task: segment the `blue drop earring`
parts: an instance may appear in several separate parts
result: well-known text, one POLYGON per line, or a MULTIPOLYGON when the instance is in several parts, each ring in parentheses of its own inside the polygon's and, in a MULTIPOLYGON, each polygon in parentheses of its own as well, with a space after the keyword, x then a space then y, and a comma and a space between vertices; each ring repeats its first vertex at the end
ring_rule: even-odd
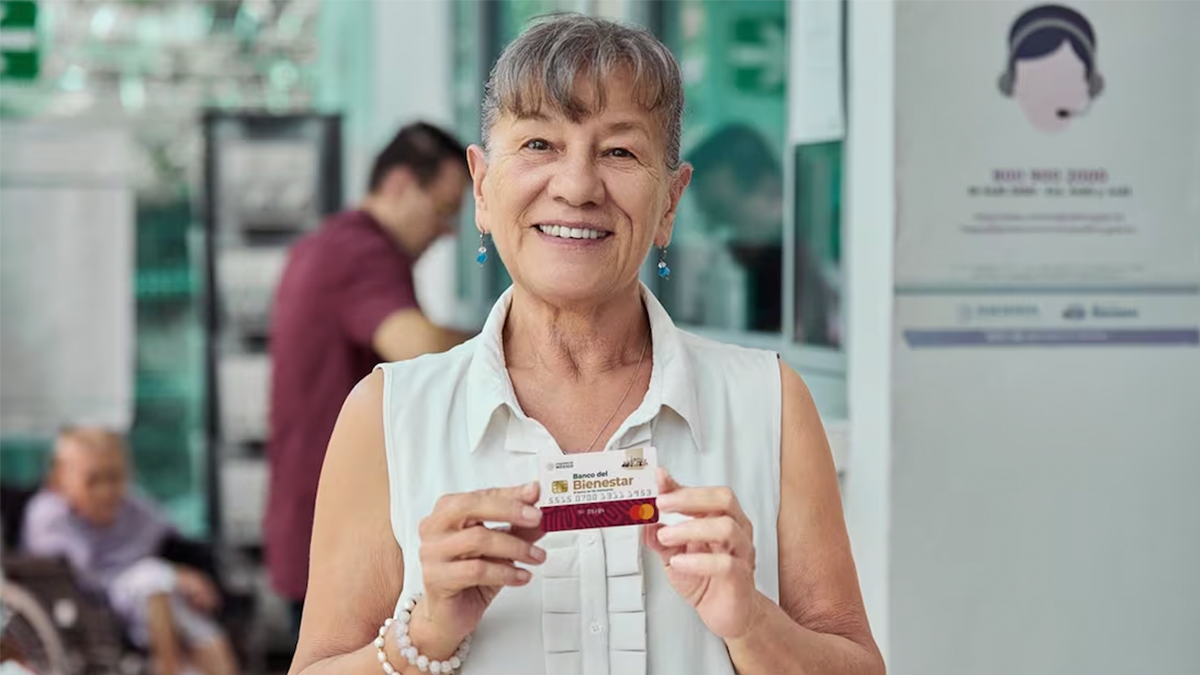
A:
POLYGON ((480 244, 478 249, 478 253, 476 257, 476 261, 479 265, 483 265, 486 261, 488 257, 487 248, 485 242, 485 233, 481 232, 480 235, 480 244))
POLYGON ((657 263, 659 277, 665 280, 669 279, 671 271, 669 266, 667 265, 666 260, 667 247, 660 247, 658 265, 657 263))

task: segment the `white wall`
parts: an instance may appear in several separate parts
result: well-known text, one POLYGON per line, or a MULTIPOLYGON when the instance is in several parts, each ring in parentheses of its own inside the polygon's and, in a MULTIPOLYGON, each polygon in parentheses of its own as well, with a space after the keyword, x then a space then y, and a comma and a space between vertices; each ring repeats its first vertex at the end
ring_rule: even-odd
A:
MULTIPOLYGON (((1195 675, 1200 669, 1194 634, 1200 623, 1200 524, 1200 352, 1194 348, 1095 348, 1068 350, 897 350, 895 377, 895 447, 893 460, 890 611, 891 672, 895 675, 1028 674, 1195 675)), ((900 301, 897 315, 920 311, 920 298, 900 301)))
POLYGON ((0 429, 4 434, 50 437, 65 424, 96 424, 119 430, 128 430, 133 418, 135 355, 135 198, 132 173, 134 142, 127 126, 79 120, 5 121, 0 133, 0 223, 0 323, 4 324, 0 355, 2 378, 0 429))
MULTIPOLYGON (((871 483, 884 494, 864 496, 855 485, 848 490, 856 547, 868 590, 876 585, 876 550, 861 545, 886 516, 854 513, 857 504, 890 507, 885 600, 889 670, 892 675, 1059 675, 1067 673, 1185 675, 1200 673, 1196 634, 1200 621, 1200 353, 1195 345, 911 349, 900 339, 899 330, 933 318, 949 326, 960 303, 1005 301, 1043 304, 1041 315, 1056 317, 1071 296, 898 297, 894 324, 867 324, 878 332, 869 338, 851 327, 850 338, 870 341, 851 353, 851 412, 855 437, 849 480, 879 473, 860 453, 879 451, 860 436, 878 440, 888 416, 877 408, 880 395, 891 398, 893 432, 888 484, 871 483), (887 378, 886 349, 892 352, 892 377, 887 378)), ((1079 133, 1090 132, 1124 106, 1147 120, 1178 101, 1132 102, 1128 93, 1143 73, 1171 86, 1188 67, 1167 48, 1187 38, 1166 34, 1200 19, 1195 3, 1076 3, 1097 22, 1124 10, 1139 20, 1178 10, 1178 18, 1124 37, 1113 28, 1133 21, 1098 23, 1101 68, 1110 75, 1110 89, 1079 133), (1121 50, 1121 43, 1157 43, 1162 49, 1121 50)), ((902 3, 894 6, 903 34, 854 51, 879 49, 881 59, 900 46, 895 100, 905 101, 905 83, 928 87, 908 100, 941 102, 927 68, 905 69, 905 45, 936 44, 952 53, 970 46, 943 42, 963 33, 954 26, 999 26, 1031 3, 902 3), (920 20, 904 21, 904 11, 920 9, 920 20), (959 12, 957 24, 946 20, 951 11, 959 12)), ((1149 297, 1126 293, 1118 301, 1170 326, 1200 322, 1200 296, 1149 297)), ((1108 167, 1118 173, 1170 165, 1199 133, 1187 123, 1149 129, 1161 144, 1164 133, 1178 139, 1171 156, 1137 157, 1108 167)), ((857 193, 870 192, 881 220, 894 203, 917 204, 912 192, 894 192, 880 169, 875 181, 853 172, 857 193)), ((891 247, 895 228, 878 220, 853 219, 870 230, 846 247, 857 258, 891 247)), ((880 281, 851 293, 861 316, 880 318, 885 310, 860 307, 866 301, 892 306, 880 281)), ((1003 106, 990 72, 979 78, 981 109, 1003 106)), ((1181 165, 1196 194, 1200 194, 1200 152, 1181 165)), ((854 72, 854 91, 886 84, 870 69, 854 72)), ((940 141, 929 130, 927 138, 900 138, 897 154, 909 161, 905 150, 940 141)), ((1042 243, 1063 262, 1087 242, 1076 241, 1074 250, 1048 239, 1042 243)), ((891 149, 891 133, 857 139, 884 144, 870 158, 883 159, 891 149)), ((856 2, 855 13, 884 13, 889 3, 856 2)), ((1035 143, 1041 153, 1064 147, 1066 134, 1035 143)), ((916 226, 944 224, 923 207, 916 226)), ((1128 143, 1132 124, 1123 124, 1109 138, 1128 143)), ((965 67, 961 52, 936 78, 965 67)), ((1196 101, 1200 81, 1183 90, 1182 99, 1196 101)), ((1160 230, 1182 224, 1177 217, 1153 223, 1160 230)), ((1141 185, 1151 189, 1181 177, 1173 169, 1168 179, 1141 185)), ((1003 41, 994 46, 998 72, 1003 62, 1003 41)), ((909 108, 880 103, 888 116, 909 108)), ((954 166, 956 147, 946 147, 944 160, 954 166)), ((942 249, 940 263, 962 261, 942 249)), ((1155 261, 1174 250, 1162 244, 1155 261)), ((1195 260, 1194 279, 1200 280, 1200 260, 1195 260)), ((886 447, 877 458, 887 463, 886 447)))

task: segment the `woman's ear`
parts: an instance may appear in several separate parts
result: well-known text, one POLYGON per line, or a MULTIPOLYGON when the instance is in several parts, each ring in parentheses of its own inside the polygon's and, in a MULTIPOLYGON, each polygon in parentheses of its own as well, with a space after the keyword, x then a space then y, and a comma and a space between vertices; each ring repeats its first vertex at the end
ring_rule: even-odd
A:
POLYGON ((653 241, 654 245, 660 248, 667 247, 671 240, 673 232, 673 219, 664 219, 655 234, 653 241))
POLYGON ((693 168, 690 164, 685 162, 674 172, 668 194, 668 207, 662 218, 655 236, 655 244, 661 247, 669 244, 673 230, 674 222, 681 199, 692 178, 693 168))
POLYGON ((478 144, 471 144, 467 150, 468 166, 472 181, 472 188, 476 211, 481 211, 487 209, 484 197, 483 186, 487 173, 488 166, 486 152, 478 144))

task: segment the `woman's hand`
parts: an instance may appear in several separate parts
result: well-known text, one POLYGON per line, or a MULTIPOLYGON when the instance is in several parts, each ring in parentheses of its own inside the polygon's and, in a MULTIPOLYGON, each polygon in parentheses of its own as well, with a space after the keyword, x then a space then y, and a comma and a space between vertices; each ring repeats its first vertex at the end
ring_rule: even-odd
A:
POLYGON ((439 499, 432 513, 421 522, 419 531, 421 542, 420 555, 426 596, 416 605, 410 630, 413 642, 422 652, 432 657, 452 654, 462 640, 474 630, 490 603, 504 586, 523 586, 529 582, 531 573, 515 566, 514 561, 538 566, 546 559, 545 551, 532 544, 542 536, 540 529, 541 512, 532 505, 538 500, 539 486, 537 482, 519 486, 445 495, 439 499), (510 523, 513 527, 507 531, 488 529, 484 522, 510 523))
POLYGON ((755 554, 752 524, 742 510, 733 491, 725 487, 682 488, 664 469, 658 468, 659 495, 657 502, 660 512, 685 514, 694 518, 680 524, 665 527, 661 523, 645 527, 646 543, 658 553, 675 590, 693 606, 706 626, 715 634, 726 639, 736 639, 751 631, 761 612, 760 597, 754 580, 755 554))

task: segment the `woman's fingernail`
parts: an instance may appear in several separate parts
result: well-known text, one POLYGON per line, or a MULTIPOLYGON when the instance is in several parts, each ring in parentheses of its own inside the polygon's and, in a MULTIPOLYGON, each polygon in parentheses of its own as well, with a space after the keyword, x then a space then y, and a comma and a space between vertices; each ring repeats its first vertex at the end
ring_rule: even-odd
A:
POLYGON ((517 580, 523 583, 528 582, 531 578, 531 573, 527 571, 522 569, 518 569, 516 573, 517 580))
POLYGON ((547 556, 546 552, 538 546, 531 546, 530 551, 530 556, 539 563, 544 562, 547 556))
POLYGON ((532 498, 536 493, 539 487, 537 482, 531 482, 524 485, 522 490, 522 494, 527 498, 532 498))
POLYGON ((665 528, 658 531, 657 536, 659 542, 664 545, 670 545, 672 538, 673 540, 672 530, 665 528))
POLYGON ((539 521, 541 514, 540 510, 531 506, 526 506, 522 508, 521 515, 524 521, 530 524, 535 524, 539 521))

